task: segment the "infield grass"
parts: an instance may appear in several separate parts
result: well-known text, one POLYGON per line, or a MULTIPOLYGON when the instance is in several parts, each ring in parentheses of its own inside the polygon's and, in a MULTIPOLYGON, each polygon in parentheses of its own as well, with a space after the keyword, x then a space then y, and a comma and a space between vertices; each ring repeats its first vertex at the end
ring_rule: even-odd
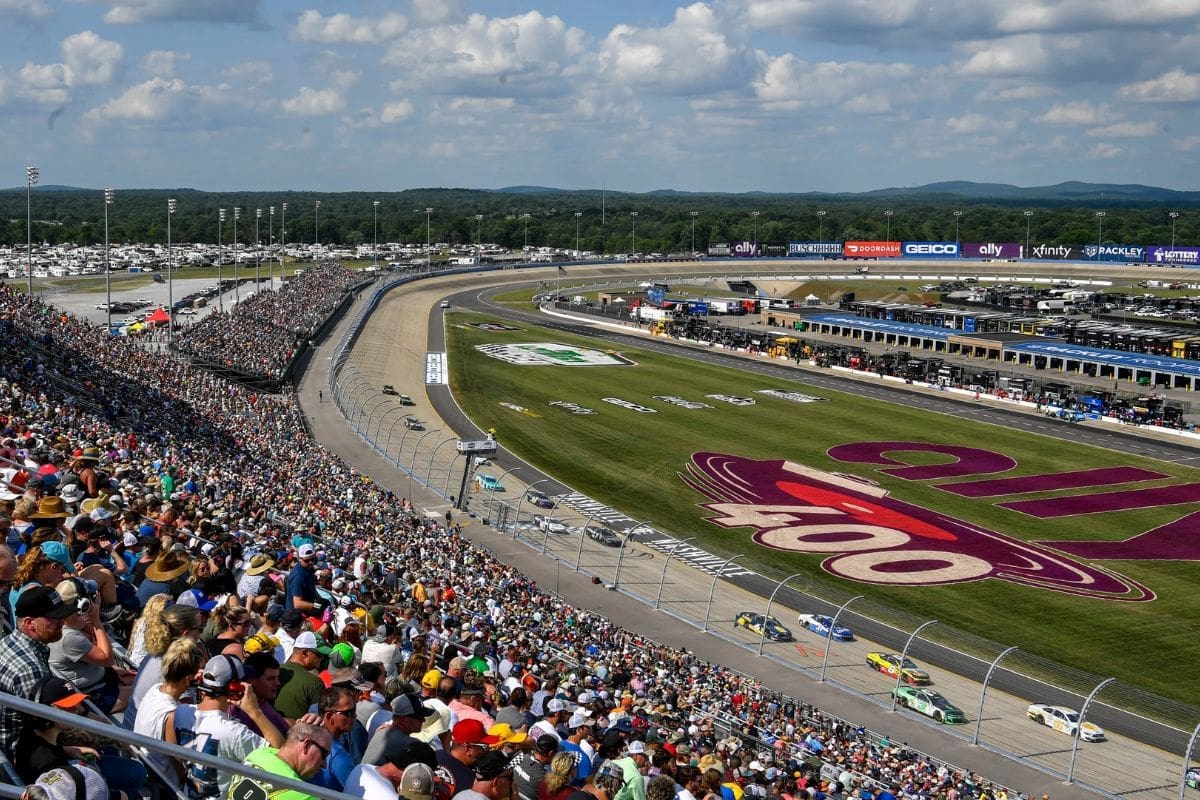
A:
MULTIPOLYGON (((1140 488, 1200 480, 1198 470, 856 396, 805 386, 801 370, 794 381, 768 379, 740 370, 633 349, 620 351, 636 365, 595 367, 516 366, 477 352, 478 344, 548 342, 605 350, 606 344, 524 325, 519 332, 489 332, 467 324, 492 318, 457 312, 446 317, 452 390, 463 409, 482 429, 495 428, 500 441, 514 453, 570 486, 674 536, 697 536, 697 544, 716 554, 748 553, 742 562, 769 576, 802 571, 846 598, 855 593, 923 619, 934 619, 1005 646, 1012 645, 1086 672, 1113 675, 1167 697, 1191 703, 1191 691, 1177 676, 1189 674, 1200 654, 1195 562, 1113 561, 1101 565, 1150 587, 1158 596, 1152 603, 1083 598, 992 579, 943 586, 899 587, 847 582, 823 572, 824 555, 769 550, 752 542, 749 529, 726 529, 707 522, 702 498, 679 480, 694 451, 712 451, 759 459, 784 458, 820 469, 849 473, 875 480, 895 497, 1025 541, 1122 540, 1192 512, 1196 504, 1042 520, 1000 507, 996 502, 1010 498, 967 499, 936 489, 931 481, 901 481, 866 465, 839 463, 825 453, 837 444, 872 441, 914 441, 981 447, 1010 456, 1018 463, 1005 477, 1114 466, 1135 466, 1172 476, 1136 485, 1140 488), (776 387, 827 398, 826 402, 798 404, 753 393, 776 387), (652 400, 653 395, 674 395, 711 404, 714 408, 689 410, 652 400), (703 397, 719 393, 756 397, 757 405, 740 407, 703 397), (655 414, 636 413, 602 401, 610 395, 657 409, 655 414), (557 399, 594 409, 595 415, 575 415, 547 404, 557 399), (525 414, 503 406, 502 402, 525 407, 525 414)), ((927 464, 950 459, 930 453, 927 464)))

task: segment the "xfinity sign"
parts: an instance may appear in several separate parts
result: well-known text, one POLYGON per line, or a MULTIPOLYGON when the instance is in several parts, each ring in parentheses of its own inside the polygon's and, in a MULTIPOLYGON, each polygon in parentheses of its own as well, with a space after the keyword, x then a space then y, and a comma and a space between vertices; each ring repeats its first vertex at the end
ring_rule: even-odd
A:
POLYGON ((902 252, 904 258, 958 258, 960 254, 959 244, 955 242, 904 242, 902 252))

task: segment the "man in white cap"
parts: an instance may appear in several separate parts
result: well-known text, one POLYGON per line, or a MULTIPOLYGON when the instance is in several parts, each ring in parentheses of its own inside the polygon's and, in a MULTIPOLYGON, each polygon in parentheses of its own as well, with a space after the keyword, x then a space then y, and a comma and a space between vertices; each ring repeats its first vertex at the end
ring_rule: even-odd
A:
POLYGON ((591 719, 578 710, 568 718, 567 727, 569 735, 560 742, 560 750, 579 754, 579 762, 576 769, 576 785, 582 786, 590 775, 592 768, 592 756, 582 747, 592 730, 593 724, 591 719))
POLYGON ((612 800, 646 800, 646 784, 644 777, 650 762, 645 743, 639 740, 632 740, 626 748, 626 754, 623 758, 617 759, 615 763, 621 767, 625 776, 625 783, 612 800))
POLYGON ((559 724, 566 721, 569 715, 565 701, 558 698, 551 698, 545 704, 547 714, 545 718, 535 723, 530 729, 530 734, 536 741, 539 736, 546 735, 553 736, 556 741, 561 738, 557 729, 559 724))
POLYGON ((297 563, 288 574, 286 581, 286 596, 285 609, 297 609, 307 617, 319 616, 325 608, 317 591, 316 572, 316 547, 310 543, 303 543, 297 549, 297 563))

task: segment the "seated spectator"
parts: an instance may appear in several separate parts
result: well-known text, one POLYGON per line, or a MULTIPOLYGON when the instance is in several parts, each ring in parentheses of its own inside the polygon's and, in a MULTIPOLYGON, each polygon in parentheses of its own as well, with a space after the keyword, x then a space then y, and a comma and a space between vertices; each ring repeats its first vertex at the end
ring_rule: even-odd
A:
POLYGON ((135 673, 129 670, 117 667, 109 635, 100 618, 100 607, 96 587, 80 578, 69 578, 59 583, 56 590, 64 602, 75 607, 76 612, 64 620, 61 638, 50 646, 50 666, 55 675, 76 684, 105 714, 124 711, 135 673))
MULTIPOLYGON (((173 640, 161 658, 161 682, 155 684, 149 688, 138 707, 132 728, 134 732, 173 744, 178 744, 175 731, 174 714, 182 697, 198 679, 207 657, 199 643, 190 637, 173 640)), ((147 756, 159 769, 159 774, 168 779, 173 779, 172 788, 181 788, 184 769, 181 763, 167 756, 151 751, 147 756)))
MULTIPOLYGON (((329 753, 332 741, 328 732, 319 725, 298 722, 290 729, 284 742, 279 748, 264 746, 250 752, 243 761, 244 765, 254 767, 266 773, 298 780, 309 780, 321 767, 329 753)), ((278 789, 266 779, 237 776, 232 778, 230 790, 226 796, 230 798, 243 798, 279 800, 317 800, 314 796, 290 789, 278 789)))
POLYGON ((119 793, 113 794, 104 778, 95 770, 85 765, 65 765, 53 769, 37 777, 36 781, 27 785, 21 796, 22 800, 125 800, 126 795, 119 793))

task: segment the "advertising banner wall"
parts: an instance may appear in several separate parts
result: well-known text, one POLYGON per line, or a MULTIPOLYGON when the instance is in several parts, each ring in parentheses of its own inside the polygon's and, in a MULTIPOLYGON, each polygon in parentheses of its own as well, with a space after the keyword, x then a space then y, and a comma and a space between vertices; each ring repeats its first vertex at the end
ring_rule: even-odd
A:
POLYGON ((1049 245, 1040 244, 1032 246, 1031 252, 1025 255, 1029 258, 1047 260, 1081 260, 1083 256, 1079 248, 1067 245, 1049 245))
POLYGON ((1200 248, 1192 247, 1151 246, 1147 248, 1146 259, 1147 263, 1162 264, 1196 265, 1200 264, 1200 248))
POLYGON ((727 243, 710 243, 708 247, 708 255, 711 257, 727 257, 731 255, 731 246, 727 243))
POLYGON ((1142 246, 1114 245, 1088 245, 1083 248, 1084 257, 1089 260, 1105 261, 1128 262, 1140 263, 1146 261, 1146 248, 1142 246))
POLYGON ((937 258, 958 258, 960 253, 959 243, 954 242, 904 242, 902 246, 902 255, 906 258, 922 258, 926 259, 937 258))
POLYGON ((732 248, 732 255, 735 257, 758 257, 760 254, 760 249, 758 243, 743 241, 733 243, 732 248))
POLYGON ((897 258, 901 256, 902 242, 868 241, 848 241, 844 243, 843 255, 848 258, 897 258))
POLYGON ((960 250, 962 257, 976 259, 1014 259, 1022 257, 1022 248, 1020 244, 1014 243, 1002 243, 989 242, 985 243, 963 243, 960 250))
POLYGON ((794 241, 788 243, 788 255, 794 257, 827 256, 836 256, 840 257, 843 253, 843 242, 806 242, 794 241))

